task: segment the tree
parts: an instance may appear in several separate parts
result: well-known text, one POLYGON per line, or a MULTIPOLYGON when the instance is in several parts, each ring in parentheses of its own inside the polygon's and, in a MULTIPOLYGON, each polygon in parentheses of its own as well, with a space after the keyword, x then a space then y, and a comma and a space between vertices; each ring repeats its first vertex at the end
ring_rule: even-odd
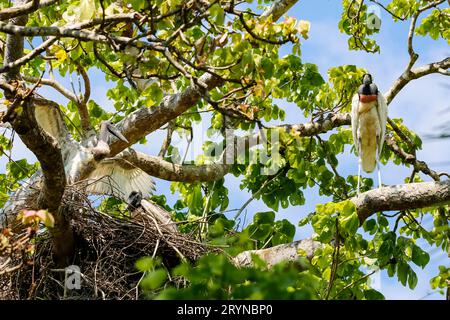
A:
MULTIPOLYGON (((11 248, 31 248, 16 243, 34 245, 21 259, 33 260, 41 243, 47 243, 39 231, 39 221, 43 221, 50 236, 56 263, 63 267, 75 259, 89 259, 88 243, 94 236, 114 242, 110 247, 129 249, 118 240, 129 230, 140 230, 152 244, 153 256, 138 260, 136 267, 145 274, 138 279, 130 278, 129 288, 140 285, 147 296, 173 298, 250 298, 375 299, 384 297, 367 283, 371 268, 385 269, 404 285, 414 288, 418 280, 411 263, 424 267, 431 258, 415 241, 423 238, 431 245, 447 250, 449 246, 449 220, 450 183, 416 156, 422 140, 398 119, 389 119, 385 146, 380 160, 410 167, 412 172, 403 185, 385 186, 371 191, 372 179, 363 179, 362 194, 356 194, 356 176, 340 176, 336 156, 352 143, 349 114, 351 99, 365 70, 352 65, 336 66, 328 70, 329 82, 325 82, 316 65, 301 60, 301 44, 308 38, 309 22, 284 16, 296 0, 258 1, 264 11, 240 1, 168 1, 56 0, 1 1, 2 62, 0 86, 4 93, 3 123, 8 123, 38 160, 36 164, 11 160, 1 180, 4 231, 0 275, 17 272, 22 266, 12 267, 11 248), (152 197, 141 213, 124 219, 127 195, 107 194, 100 203, 93 200, 84 184, 86 175, 76 174, 77 179, 68 179, 67 161, 59 141, 43 129, 35 114, 36 108, 58 108, 65 117, 64 125, 79 145, 87 146, 98 137, 94 129, 108 118, 127 140, 110 138, 107 160, 115 158, 158 178, 173 181, 170 191, 181 194, 173 208, 167 204, 164 194, 152 197), (241 187, 252 191, 252 199, 261 199, 272 211, 255 213, 252 223, 240 228, 236 224, 245 204, 233 218, 227 215, 229 190, 223 185, 228 173, 242 178, 241 187), (300 221, 300 225, 310 224, 315 232, 314 238, 294 241, 295 226, 287 220, 275 220, 278 208, 304 205, 303 191, 318 185, 320 194, 332 197, 332 202, 318 204, 315 211, 300 221), (204 154, 187 163, 171 141, 174 132, 191 142, 193 125, 200 122, 207 126, 210 137, 203 145, 204 154), (115 85, 105 94, 114 102, 115 112, 109 112, 90 98, 91 78, 99 74, 115 85), (310 122, 295 124, 269 125, 270 120, 284 119, 285 111, 276 104, 281 100, 295 103, 310 122), (157 157, 134 150, 133 146, 147 143, 146 135, 165 128, 167 136, 157 157), (49 86, 68 99, 67 103, 57 104, 52 97, 38 95, 39 88, 49 86), (152 238, 148 230, 165 236, 164 244, 176 251, 176 262, 168 262, 159 238, 152 238), (178 227, 169 231, 159 219, 148 220, 148 212, 170 213, 169 221, 178 227), (54 74, 64 77, 77 74, 79 84, 72 83, 72 90, 59 83, 54 74), (418 220, 424 214, 434 218, 434 230, 425 230, 418 220), (18 216, 23 224, 33 226, 25 235, 10 225, 18 216), (87 233, 90 223, 113 228, 87 233), (279 49, 288 46, 291 53, 281 57, 279 49), (130 229, 133 222, 151 229, 130 229), (237 130, 257 132, 238 136, 237 130), (433 181, 423 182, 419 173, 429 177, 433 181), (109 218, 97 214, 101 211, 109 213, 109 218), (196 253, 186 258, 190 247, 196 253)), ((450 57, 420 66, 416 65, 419 54, 414 49, 413 40, 416 35, 449 40, 450 11, 443 0, 392 0, 387 6, 375 1, 344 1, 339 30, 349 36, 349 49, 375 53, 381 50, 372 36, 379 31, 377 16, 368 11, 368 2, 376 4, 395 20, 411 21, 406 47, 411 60, 385 95, 389 105, 408 83, 434 73, 449 75, 450 57)), ((443 266, 432 282, 433 287, 447 288, 449 269, 443 266)), ((151 255, 143 244, 125 263, 133 265, 137 256, 151 255)), ((6 156, 14 141, 11 137, 1 137, 2 153, 6 156)), ((82 173, 95 163, 90 162, 78 169, 82 173)))

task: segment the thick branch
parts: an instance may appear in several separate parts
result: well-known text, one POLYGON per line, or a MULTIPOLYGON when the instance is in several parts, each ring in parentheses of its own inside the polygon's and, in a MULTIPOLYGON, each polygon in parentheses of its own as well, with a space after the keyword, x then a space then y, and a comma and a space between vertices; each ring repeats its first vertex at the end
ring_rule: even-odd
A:
POLYGON ((276 21, 291 8, 294 4, 298 2, 298 0, 278 0, 273 3, 272 6, 261 15, 261 18, 266 18, 270 16, 272 16, 272 21, 276 21))
MULTIPOLYGON (((5 91, 5 97, 13 101, 8 110, 3 120, 10 122, 15 131, 20 135, 21 139, 24 143, 35 155, 40 163, 44 178, 42 187, 39 194, 38 203, 40 208, 48 209, 55 216, 55 226, 50 230, 53 237, 54 251, 59 264, 66 264, 73 251, 73 235, 71 231, 70 226, 62 213, 60 209, 61 200, 65 190, 66 180, 63 161, 61 151, 57 143, 53 138, 43 131, 37 122, 35 115, 32 96, 33 92, 19 87, 12 92, 5 91)), ((8 65, 19 60, 23 54, 24 40, 21 36, 14 34, 6 36, 6 42, 4 58, 4 65, 8 65)), ((15 66, 1 75, 1 81, 17 81, 20 77, 20 66, 15 66)), ((17 25, 25 25, 27 21, 27 15, 12 19, 10 22, 17 25)), ((18 6, 26 4, 26 1, 17 1, 18 6)))
MULTIPOLYGON (((130 162, 144 171, 148 174, 165 180, 174 181, 190 182, 201 181, 205 182, 218 180, 228 173, 232 166, 225 163, 223 156, 219 163, 200 165, 186 164, 184 165, 171 163, 159 157, 152 156, 132 150, 122 152, 124 159, 130 162)), ((305 124, 289 125, 283 125, 280 127, 293 131, 300 136, 311 136, 328 131, 339 126, 350 124, 350 115, 347 113, 343 114, 330 114, 327 118, 314 122, 310 122, 305 124)), ((236 137, 234 146, 236 153, 245 152, 239 148, 250 148, 263 142, 258 132, 257 134, 243 137, 236 137)))
POLYGON ((88 99, 89 101, 91 91, 90 80, 86 71, 81 65, 82 64, 77 63, 77 70, 81 75, 83 79, 85 90, 84 94, 82 99, 78 99, 77 105, 79 113, 81 126, 84 133, 90 132, 92 129, 87 105, 88 99))
POLYGON ((44 7, 49 6, 59 1, 57 0, 45 0, 41 1, 37 0, 34 0, 29 2, 22 5, 10 7, 11 8, 6 8, 0 11, 0 20, 5 20, 20 16, 26 14, 30 13, 40 8, 44 7))
POLYGON ((388 104, 391 102, 400 91, 404 87, 412 80, 434 73, 442 73, 443 70, 447 70, 450 66, 450 56, 441 61, 432 63, 419 67, 409 70, 407 69, 394 83, 386 94, 385 94, 388 104))
POLYGON ((90 41, 108 44, 112 42, 119 44, 139 47, 140 48, 147 48, 153 50, 162 51, 165 49, 163 46, 148 42, 138 41, 131 38, 119 36, 113 36, 111 35, 107 36, 86 30, 79 30, 80 26, 76 25, 65 27, 58 27, 54 26, 46 27, 25 27, 9 23, 0 22, 0 31, 4 32, 8 34, 23 36, 29 36, 33 37, 38 36, 45 36, 63 38, 74 38, 83 41, 90 41))
POLYGON ((24 143, 36 156, 40 163, 44 178, 44 182, 39 199, 39 206, 52 212, 57 211, 61 202, 62 196, 64 192, 66 181, 63 161, 60 148, 55 140, 41 129, 36 120, 34 114, 34 109, 30 97, 20 103, 23 111, 13 119, 15 120, 10 121, 12 126, 19 134, 24 143))
POLYGON ((403 211, 409 209, 414 209, 432 206, 440 206, 450 203, 450 180, 442 182, 433 182, 413 183, 383 187, 378 189, 368 191, 350 199, 356 206, 359 218, 361 223, 373 214, 382 211, 403 211))
POLYGON ((123 158, 152 176, 171 181, 195 182, 202 181, 204 182, 217 180, 223 177, 229 170, 230 166, 221 164, 195 165, 184 165, 174 164, 164 160, 162 158, 148 155, 134 150, 123 152, 123 158))
MULTIPOLYGON (((361 224, 374 213, 382 211, 398 211, 421 208, 432 206, 440 206, 450 203, 450 180, 443 182, 437 182, 415 183, 385 187, 363 193, 351 199, 356 206, 359 218, 361 224)), ((320 243, 308 238, 306 239, 265 249, 244 251, 232 259, 237 266, 252 266, 251 256, 254 254, 258 256, 267 263, 269 267, 282 261, 296 261, 299 256, 306 256, 310 259, 312 258, 316 249, 320 247, 320 243)))
POLYGON ((253 265, 252 260, 252 255, 256 255, 268 264, 268 268, 283 261, 293 261, 297 260, 299 256, 305 256, 310 260, 314 255, 315 250, 320 247, 320 243, 309 238, 306 239, 292 242, 293 243, 284 244, 260 250, 251 250, 245 251, 239 254, 232 259, 233 263, 238 266, 244 267, 253 265))
MULTIPOLYGON (((218 180, 228 173, 232 166, 224 159, 233 159, 235 155, 245 152, 245 148, 250 148, 265 142, 260 133, 242 137, 235 137, 231 140, 235 143, 223 152, 223 157, 216 163, 212 164, 198 165, 190 164, 186 165, 180 164, 174 164, 159 157, 151 156, 140 152, 132 151, 123 152, 125 159, 140 168, 148 174, 165 180, 187 182, 201 181, 205 182, 218 180), (233 151, 230 155, 226 155, 227 151, 233 151)), ((330 114, 325 118, 303 124, 281 125, 280 127, 300 137, 306 137, 313 136, 330 131, 335 128, 346 125, 350 125, 351 119, 350 114, 346 113, 340 113, 336 114, 330 114)), ((440 181, 438 173, 429 168, 426 163, 417 159, 415 155, 406 152, 398 146, 391 137, 386 136, 386 146, 390 148, 393 152, 405 162, 413 165, 417 172, 422 172, 431 177, 436 181, 440 181)))

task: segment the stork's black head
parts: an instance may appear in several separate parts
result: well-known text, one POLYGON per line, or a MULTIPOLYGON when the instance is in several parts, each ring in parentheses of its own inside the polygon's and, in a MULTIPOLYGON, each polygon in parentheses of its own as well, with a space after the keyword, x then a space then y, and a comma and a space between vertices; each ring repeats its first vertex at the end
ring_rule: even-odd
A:
POLYGON ((142 192, 140 191, 132 191, 129 196, 128 198, 128 202, 129 206, 128 205, 128 210, 133 210, 139 207, 140 207, 142 198, 142 192))
POLYGON ((362 82, 365 86, 369 86, 372 82, 372 78, 371 74, 365 73, 367 74, 364 74, 362 78, 362 82))
POLYGON ((360 101, 365 102, 373 101, 376 100, 376 97, 378 93, 378 89, 376 85, 373 82, 371 74, 368 74, 368 73, 363 75, 362 80, 362 85, 358 88, 358 92, 360 99, 360 101))

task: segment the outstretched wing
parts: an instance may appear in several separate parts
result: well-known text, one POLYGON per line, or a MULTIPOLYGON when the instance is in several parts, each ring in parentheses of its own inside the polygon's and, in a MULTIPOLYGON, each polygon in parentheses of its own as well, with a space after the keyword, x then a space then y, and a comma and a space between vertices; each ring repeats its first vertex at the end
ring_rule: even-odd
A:
POLYGON ((132 191, 141 191, 144 199, 150 197, 155 189, 155 184, 152 178, 146 173, 125 160, 118 158, 111 158, 103 160, 99 163, 93 172, 89 175, 88 179, 89 183, 87 191, 94 194, 101 194, 112 195, 123 200, 126 200, 132 191))
POLYGON ((380 155, 384 144, 386 130, 386 126, 388 114, 388 109, 387 102, 383 94, 379 93, 377 99, 378 99, 377 110, 379 121, 380 126, 381 130, 380 135, 380 139, 378 143, 378 155, 380 155))
POLYGON ((359 105, 359 98, 358 94, 355 94, 352 99, 351 120, 352 131, 354 144, 355 148, 356 154, 359 155, 360 146, 359 145, 358 133, 359 117, 358 109, 359 105))
POLYGON ((67 138, 68 134, 68 130, 63 118, 62 111, 55 106, 49 106, 35 105, 35 116, 38 123, 45 132, 55 138, 59 143, 63 143, 67 138))

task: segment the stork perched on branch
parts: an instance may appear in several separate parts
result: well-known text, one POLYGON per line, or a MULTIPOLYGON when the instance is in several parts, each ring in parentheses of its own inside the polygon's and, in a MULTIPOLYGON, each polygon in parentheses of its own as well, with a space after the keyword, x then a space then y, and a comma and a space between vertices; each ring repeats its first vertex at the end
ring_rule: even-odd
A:
POLYGON ((372 81, 372 76, 369 74, 363 74, 362 82, 352 100, 351 121, 353 137, 355 148, 359 158, 357 192, 359 195, 361 168, 368 173, 373 172, 376 166, 378 170, 378 184, 381 188, 381 175, 379 165, 379 159, 383 147, 387 120, 387 103, 385 97, 379 91, 376 85, 372 81))

